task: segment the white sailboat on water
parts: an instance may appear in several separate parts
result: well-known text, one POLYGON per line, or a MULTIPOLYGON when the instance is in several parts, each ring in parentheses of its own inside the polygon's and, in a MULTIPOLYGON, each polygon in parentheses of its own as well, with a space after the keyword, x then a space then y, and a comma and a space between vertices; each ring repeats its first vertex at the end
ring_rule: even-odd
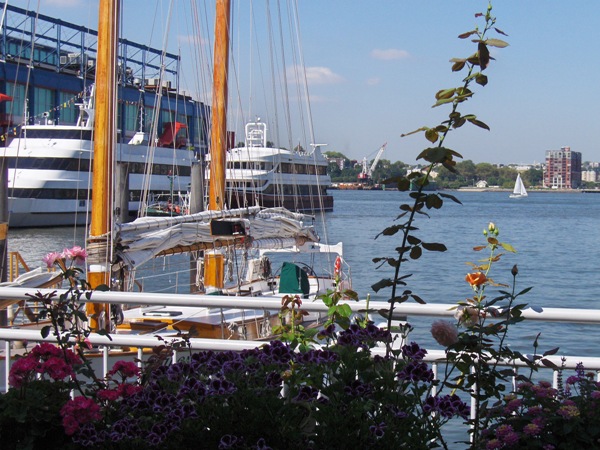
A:
POLYGON ((510 198, 516 198, 527 197, 528 195, 522 180, 520 174, 518 174, 515 184, 514 189, 512 194, 510 194, 510 198))

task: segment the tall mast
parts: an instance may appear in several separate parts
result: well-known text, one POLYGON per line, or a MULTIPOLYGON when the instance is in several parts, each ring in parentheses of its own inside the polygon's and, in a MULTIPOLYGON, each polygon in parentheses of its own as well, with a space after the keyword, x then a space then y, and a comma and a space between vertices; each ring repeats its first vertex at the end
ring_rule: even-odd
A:
MULTIPOLYGON (((215 33, 214 40, 213 83, 212 106, 211 110, 210 173, 209 196, 209 211, 222 211, 225 206, 226 161, 227 141, 227 125, 226 121, 227 109, 229 46, 230 0, 216 0, 215 33)), ((218 292, 224 286, 224 256, 218 252, 206 252, 204 256, 204 281, 206 293, 218 292)))
MULTIPOLYGON (((91 222, 88 240, 88 280, 93 290, 101 285, 110 285, 110 237, 112 214, 112 180, 113 172, 112 165, 116 139, 115 120, 117 51, 119 14, 119 0, 100 0, 98 24, 98 45, 96 67, 95 102, 94 143, 91 222)), ((91 303, 87 308, 91 329, 95 330, 108 327, 110 316, 107 305, 91 303)))
POLYGON ((227 142, 227 125, 226 121, 227 107, 227 84, 228 78, 229 46, 230 4, 230 0, 216 0, 216 7, 214 56, 211 128, 211 138, 210 151, 211 157, 209 199, 209 210, 220 210, 224 209, 225 193, 225 173, 227 142))

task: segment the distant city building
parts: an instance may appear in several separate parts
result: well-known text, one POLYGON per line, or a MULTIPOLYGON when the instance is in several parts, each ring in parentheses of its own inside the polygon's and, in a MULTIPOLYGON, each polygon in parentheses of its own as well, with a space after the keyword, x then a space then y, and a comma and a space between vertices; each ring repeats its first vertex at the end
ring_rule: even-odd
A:
POLYGON ((594 170, 591 170, 587 171, 582 171, 582 181, 591 182, 597 182, 597 172, 593 171, 594 170))
POLYGON ((581 187, 582 175, 582 158, 580 152, 571 151, 570 147, 561 147, 561 150, 552 150, 546 151, 546 165, 544 173, 544 186, 555 189, 575 189, 581 187))
POLYGON ((330 163, 334 163, 338 166, 340 170, 343 170, 345 167, 345 163, 346 159, 344 158, 327 158, 328 162, 330 163))

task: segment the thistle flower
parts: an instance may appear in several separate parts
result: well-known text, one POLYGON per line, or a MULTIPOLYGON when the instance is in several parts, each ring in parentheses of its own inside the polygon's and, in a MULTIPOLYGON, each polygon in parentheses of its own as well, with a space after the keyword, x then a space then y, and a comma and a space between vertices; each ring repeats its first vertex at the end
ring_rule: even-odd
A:
POLYGON ((458 331, 455 325, 449 322, 440 320, 432 323, 431 329, 431 333, 434 338, 439 344, 443 346, 448 347, 458 342, 458 331))

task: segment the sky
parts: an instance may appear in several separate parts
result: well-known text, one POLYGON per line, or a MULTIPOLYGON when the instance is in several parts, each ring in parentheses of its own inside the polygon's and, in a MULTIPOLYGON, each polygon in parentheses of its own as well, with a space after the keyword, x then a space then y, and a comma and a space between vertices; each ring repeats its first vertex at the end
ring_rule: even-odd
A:
MULTIPOLYGON (((421 134, 404 137, 400 136, 424 126, 434 127, 447 118, 448 106, 432 108, 437 90, 460 86, 465 73, 451 72, 450 58, 470 56, 476 50, 473 43, 457 36, 484 24, 474 13, 486 11, 488 2, 481 0, 286 0, 270 1, 270 7, 295 8, 298 13, 300 48, 306 72, 315 142, 328 144, 324 150, 341 152, 352 159, 373 158, 381 145, 387 141, 384 159, 415 164, 418 153, 430 145, 421 134)), ((470 125, 456 130, 446 138, 445 145, 475 163, 530 164, 543 161, 547 150, 557 150, 566 145, 581 153, 583 161, 600 161, 599 145, 596 141, 599 115, 600 80, 596 45, 600 40, 600 2, 593 0, 498 0, 492 4, 496 26, 509 36, 497 36, 508 42, 509 47, 491 50, 494 60, 486 70, 488 85, 472 87, 476 95, 459 109, 463 114, 474 114, 490 127, 489 131, 470 125)), ((211 52, 209 38, 198 34, 212 31, 213 19, 208 16, 196 19, 206 25, 197 33, 186 0, 124 0, 123 33, 126 38, 161 48, 165 41, 169 51, 182 54, 183 71, 182 84, 202 101, 208 99, 207 82, 190 61, 205 58, 192 56, 185 47, 193 42, 205 47, 205 56, 211 52)), ((12 0, 10 4, 34 10, 39 7, 40 13, 97 29, 97 0, 12 0)), ((259 82, 243 82, 247 65, 243 52, 233 53, 238 62, 235 85, 241 89, 233 95, 240 98, 258 98, 267 87, 259 82)), ((234 14, 248 18, 248 8, 263 9, 265 0, 232 0, 234 14)), ((264 23, 254 18, 254 29, 264 31, 264 23)), ((265 114, 257 105, 245 114, 265 114)), ((242 32, 238 32, 237 41, 251 40, 242 32)), ((212 2, 196 1, 208 10, 212 2)), ((243 20, 234 17, 234 24, 243 20)))

